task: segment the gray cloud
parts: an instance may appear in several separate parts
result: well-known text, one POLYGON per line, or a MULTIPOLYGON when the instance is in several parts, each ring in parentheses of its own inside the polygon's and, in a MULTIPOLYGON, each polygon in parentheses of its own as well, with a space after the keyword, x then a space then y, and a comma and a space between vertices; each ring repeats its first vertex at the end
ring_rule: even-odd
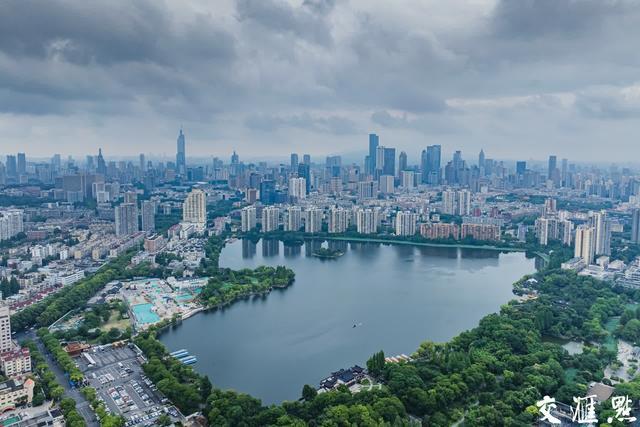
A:
POLYGON ((245 125, 252 130, 267 132, 272 132, 282 128, 297 128, 317 132, 328 133, 338 135, 356 134, 358 131, 356 124, 351 120, 347 118, 333 115, 328 117, 314 117, 308 113, 304 113, 299 115, 277 116, 263 114, 253 115, 249 116, 245 121, 245 125))
POLYGON ((495 4, 454 0, 448 2, 324 0, 238 0, 166 2, 148 0, 100 2, 72 0, 6 0, 0 3, 0 152, 12 150, 17 140, 29 151, 52 151, 45 138, 49 132, 62 140, 73 124, 74 131, 91 136, 90 143, 71 143, 63 151, 82 152, 99 144, 117 151, 174 150, 174 130, 181 122, 189 132, 190 153, 223 155, 232 146, 261 154, 278 141, 297 141, 290 149, 334 152, 364 150, 368 130, 379 130, 387 144, 409 152, 418 151, 433 138, 447 147, 475 150, 480 143, 495 156, 536 155, 545 150, 565 149, 565 156, 590 156, 589 146, 598 147, 601 133, 616 135, 611 152, 623 153, 636 139, 627 120, 640 112, 634 90, 640 70, 636 41, 640 35, 640 3, 630 0, 496 0, 495 4), (575 145, 558 143, 580 139, 579 151, 575 145), (136 135, 136 145, 126 140, 126 134, 136 135), (123 125, 131 131, 122 136, 123 125))

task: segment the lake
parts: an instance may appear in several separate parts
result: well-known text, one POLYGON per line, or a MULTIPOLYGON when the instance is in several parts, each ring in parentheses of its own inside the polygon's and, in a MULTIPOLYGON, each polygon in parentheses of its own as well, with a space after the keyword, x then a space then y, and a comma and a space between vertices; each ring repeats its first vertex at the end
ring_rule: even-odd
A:
POLYGON ((274 291, 266 296, 240 301, 225 309, 198 314, 162 334, 160 339, 170 351, 185 348, 199 359, 194 369, 208 376, 216 387, 248 393, 268 404, 299 398, 303 384, 316 385, 333 371, 357 364, 364 366, 371 354, 382 349, 387 356, 410 354, 425 340, 443 342, 476 325, 483 316, 498 311, 500 306, 513 298, 512 283, 535 270, 534 261, 517 252, 505 253, 489 250, 361 243, 329 242, 329 248, 343 250, 345 255, 336 259, 321 259, 310 256, 320 243, 312 241, 297 247, 288 247, 277 241, 263 240, 256 243, 246 240, 238 240, 227 245, 221 253, 220 266, 234 269, 253 268, 262 265, 284 265, 296 271, 296 282, 287 289, 274 291))

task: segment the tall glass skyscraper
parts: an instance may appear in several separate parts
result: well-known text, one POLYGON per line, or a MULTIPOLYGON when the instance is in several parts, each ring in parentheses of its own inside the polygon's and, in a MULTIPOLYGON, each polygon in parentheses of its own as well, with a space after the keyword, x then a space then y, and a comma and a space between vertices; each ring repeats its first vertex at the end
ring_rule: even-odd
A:
POLYGON ((181 128, 177 140, 176 168, 179 174, 185 174, 186 170, 186 166, 185 143, 185 137, 181 128))
POLYGON ((377 134, 369 134, 369 167, 366 172, 369 174, 374 175, 376 167, 377 159, 377 148, 379 144, 379 138, 377 134))

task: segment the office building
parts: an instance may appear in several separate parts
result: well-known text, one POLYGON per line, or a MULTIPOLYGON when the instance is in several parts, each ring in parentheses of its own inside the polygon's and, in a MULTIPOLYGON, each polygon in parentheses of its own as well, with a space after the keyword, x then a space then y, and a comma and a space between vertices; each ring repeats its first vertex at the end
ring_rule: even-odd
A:
POLYGON ((307 165, 311 165, 311 156, 308 154, 304 154, 303 157, 303 163, 307 165))
MULTIPOLYGON (((380 192, 386 194, 390 194, 394 193, 395 189, 395 179, 393 176, 389 175, 383 175, 379 177, 379 188, 380 192)), ((370 196, 373 197, 373 194, 370 196)))
POLYGON ((275 181, 271 180, 265 180, 260 183, 260 200, 263 204, 267 205, 275 203, 276 196, 275 181))
POLYGON ((138 231, 138 216, 137 205, 130 203, 123 203, 115 207, 115 232, 118 237, 130 235, 138 231))
POLYGON ((423 182, 433 185, 439 184, 441 175, 441 145, 433 145, 427 147, 426 151, 423 151, 422 156, 421 163, 423 182))
POLYGON ((290 158, 290 167, 291 171, 297 172, 299 163, 299 159, 298 154, 294 153, 291 153, 290 158))
POLYGON ((186 157, 185 136, 182 129, 180 129, 179 134, 177 140, 176 168, 176 172, 180 175, 186 175, 186 157))
POLYGON ((347 209, 333 207, 330 211, 328 221, 328 233, 345 233, 349 225, 349 221, 350 213, 347 209))
POLYGON ((404 170, 400 172, 401 178, 401 184, 403 188, 403 189, 408 190, 415 188, 415 175, 413 171, 404 170))
POLYGON ((311 174, 310 165, 308 164, 302 163, 298 165, 298 177, 300 178, 304 178, 305 180, 305 188, 306 194, 310 194, 311 184, 311 174))
POLYGON ((305 233, 317 233, 322 231, 322 226, 323 210, 316 208, 312 208, 305 211, 305 223, 304 225, 305 229, 305 233))
POLYGON ((374 134, 369 134, 369 153, 368 157, 369 169, 365 172, 370 175, 375 175, 375 170, 377 162, 377 151, 379 143, 379 139, 378 135, 374 134))
POLYGON ((407 170, 408 166, 408 161, 407 154, 405 151, 401 151, 399 156, 398 159, 398 169, 399 173, 403 173, 402 172, 407 170))
POLYGON ((279 208, 272 206, 268 206, 264 208, 263 207, 261 221, 262 227, 262 231, 265 232, 277 231, 279 227, 279 208))
POLYGON ((17 164, 16 157, 13 155, 7 155, 6 158, 6 176, 9 178, 17 178, 18 173, 17 172, 17 164))
POLYGON ((578 226, 576 229, 574 254, 576 258, 582 258, 585 262, 586 266, 592 264, 595 256, 595 232, 594 228, 584 224, 578 226))
POLYGON ((26 157, 25 153, 18 153, 17 156, 17 172, 18 176, 27 174, 26 161, 26 157))
POLYGON ((203 190, 197 189, 193 189, 187 196, 183 204, 183 222, 193 224, 197 230, 201 231, 205 229, 207 220, 206 207, 207 207, 206 194, 203 190))
POLYGON ((400 211, 396 213, 395 224, 395 234, 399 236, 412 236, 416 234, 416 226, 418 215, 411 212, 406 212, 400 211))
POLYGON ((244 207, 241 211, 241 232, 248 232, 255 229, 257 220, 257 212, 256 208, 252 206, 247 206, 249 207, 244 207))
POLYGON ((285 231, 299 231, 302 226, 302 212, 300 207, 296 206, 291 207, 287 208, 287 218, 285 224, 284 222, 285 227, 285 231))

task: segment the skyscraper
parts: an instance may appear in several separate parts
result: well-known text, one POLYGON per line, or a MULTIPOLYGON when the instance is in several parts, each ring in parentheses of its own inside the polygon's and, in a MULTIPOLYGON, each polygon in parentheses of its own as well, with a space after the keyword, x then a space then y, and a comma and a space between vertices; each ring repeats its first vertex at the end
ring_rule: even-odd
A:
POLYGON ((18 175, 22 175, 26 174, 26 157, 25 153, 18 153, 17 156, 17 173, 18 175))
POLYGON ((304 154, 303 157, 303 163, 309 165, 311 164, 311 156, 308 154, 304 154))
POLYGON ((557 156, 553 155, 550 155, 548 161, 548 178, 549 180, 553 180, 555 176, 557 168, 557 156))
POLYGON ((12 178, 16 178, 17 176, 17 166, 16 157, 13 155, 7 155, 6 158, 6 171, 7 177, 12 178))
POLYGON ((379 143, 379 139, 378 135, 374 134, 369 134, 369 168, 366 172, 371 175, 374 175, 377 162, 377 150, 379 143))
POLYGON ((294 153, 291 153, 290 158, 290 165, 291 171, 297 172, 296 171, 298 170, 298 166, 299 162, 298 154, 294 153))
POLYGON ((520 177, 524 176, 526 169, 526 161, 517 161, 516 164, 516 174, 520 177))
POLYGON ((274 204, 276 195, 275 185, 275 181, 271 180, 265 180, 260 183, 260 201, 264 204, 274 204))
POLYGON ((640 243, 640 209, 638 208, 632 210, 631 234, 631 241, 636 244, 640 243))
POLYGON ((139 156, 139 167, 142 172, 146 171, 145 155, 142 152, 139 156))
POLYGON ((203 190, 197 189, 193 189, 187 196, 183 204, 183 221, 194 225, 198 229, 203 231, 206 227, 206 222, 207 218, 206 211, 206 194, 203 190))
POLYGON ((383 163, 382 174, 386 175, 395 176, 395 156, 396 158, 395 152, 395 148, 388 148, 384 147, 384 158, 383 163))
POLYGON ((401 172, 407 170, 408 164, 407 165, 408 162, 407 155, 405 151, 401 151, 399 156, 398 165, 398 171, 401 172))
POLYGON ((185 136, 181 127, 177 140, 177 144, 176 165, 176 172, 181 175, 186 174, 186 163, 185 140, 185 136))
POLYGON ((426 154, 426 169, 423 170, 423 178, 428 184, 435 185, 440 182, 441 170, 441 145, 433 145, 427 147, 426 154))
POLYGON ((107 173, 107 169, 105 161, 102 152, 101 148, 99 148, 99 150, 97 158, 97 163, 96 172, 99 174, 106 175, 107 173))
POLYGON ((310 192, 311 185, 311 180, 310 165, 308 164, 302 163, 298 165, 298 177, 306 179, 305 183, 306 193, 309 194, 310 192))
POLYGON ((485 154, 483 150, 483 149, 480 150, 478 161, 478 167, 480 168, 484 168, 485 166, 485 154))

